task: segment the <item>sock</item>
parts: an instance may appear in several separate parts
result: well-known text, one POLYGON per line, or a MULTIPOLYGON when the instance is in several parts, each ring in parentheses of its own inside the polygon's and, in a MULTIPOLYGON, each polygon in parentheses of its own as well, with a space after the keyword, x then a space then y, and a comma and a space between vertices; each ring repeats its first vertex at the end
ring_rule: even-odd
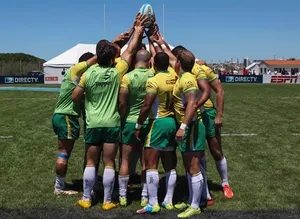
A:
POLYGON ((200 200, 202 192, 203 186, 203 177, 200 171, 197 175, 191 177, 192 191, 193 194, 191 206, 195 209, 197 209, 199 208, 200 200))
POLYGON ((145 183, 143 183, 141 196, 142 198, 142 200, 148 200, 148 199, 147 184, 145 183))
POLYGON ((65 177, 56 176, 56 180, 55 187, 56 190, 61 190, 65 188, 65 177))
POLYGON ((94 167, 86 167, 84 173, 83 178, 83 182, 84 190, 83 199, 84 201, 91 200, 91 192, 93 188, 95 180, 95 174, 96 168, 94 167))
POLYGON ((209 192, 208 187, 207 179, 206 168, 205 169, 206 165, 206 158, 205 156, 201 158, 200 163, 200 170, 203 176, 204 183, 203 184, 203 188, 201 196, 202 199, 202 197, 207 200, 211 200, 212 199, 209 192))
POLYGON ((228 180, 228 175, 227 162, 225 156, 222 160, 218 161, 216 161, 216 166, 222 181, 222 187, 226 186, 224 185, 229 185, 228 180))
POLYGON ((147 170, 146 175, 147 187, 148 191, 149 203, 150 206, 155 206, 158 202, 158 191, 159 179, 159 175, 157 170, 147 170))
POLYGON ((186 173, 188 184, 189 194, 189 198, 188 203, 191 204, 192 203, 192 199, 193 195, 192 192, 192 188, 191 177, 189 173, 186 173))
POLYGON ((166 172, 166 195, 164 201, 165 204, 171 204, 173 203, 173 199, 174 191, 176 185, 177 175, 176 170, 171 170, 170 172, 166 172))
POLYGON ((115 178, 115 170, 111 167, 105 167, 103 177, 104 196, 104 202, 109 203, 111 202, 112 193, 113 193, 115 178))
POLYGON ((119 174, 119 181, 118 179, 119 185, 119 197, 122 198, 126 198, 127 196, 127 189, 129 180, 129 176, 120 176, 119 174))

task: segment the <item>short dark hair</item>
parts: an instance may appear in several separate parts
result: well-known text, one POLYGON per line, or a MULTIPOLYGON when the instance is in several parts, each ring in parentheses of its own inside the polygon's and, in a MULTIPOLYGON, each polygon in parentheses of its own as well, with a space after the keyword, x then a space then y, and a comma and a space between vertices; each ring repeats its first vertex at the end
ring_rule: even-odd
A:
POLYGON ((78 62, 81 62, 86 61, 95 56, 94 55, 94 54, 90 52, 85 52, 87 53, 82 54, 80 57, 78 62))
POLYGON ((154 64, 157 71, 164 71, 168 69, 169 65, 169 57, 166 53, 162 52, 160 52, 156 54, 154 58, 154 64))
POLYGON ((96 48, 97 61, 100 66, 108 66, 112 64, 113 64, 112 61, 115 57, 116 50, 115 46, 112 45, 109 41, 105 40, 100 40, 97 45, 96 48))
POLYGON ((186 72, 191 72, 195 63, 195 57, 192 52, 191 52, 188 50, 183 50, 179 52, 177 56, 178 61, 181 63, 181 68, 186 72))
POLYGON ((174 47, 172 51, 172 54, 177 57, 179 53, 180 52, 184 50, 188 50, 186 48, 181 45, 177 45, 179 46, 174 47))

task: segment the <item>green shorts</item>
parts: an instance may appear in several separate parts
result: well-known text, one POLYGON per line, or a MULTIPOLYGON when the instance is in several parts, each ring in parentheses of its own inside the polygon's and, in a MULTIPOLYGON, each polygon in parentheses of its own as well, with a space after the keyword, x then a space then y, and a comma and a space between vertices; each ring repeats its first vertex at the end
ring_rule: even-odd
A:
POLYGON ((215 128, 214 121, 216 117, 216 110, 213 108, 209 108, 204 111, 206 112, 201 113, 202 118, 206 129, 206 137, 211 138, 212 138, 216 137, 216 133, 215 128))
MULTIPOLYGON (((137 142, 136 138, 134 134, 136 123, 128 122, 126 122, 123 128, 122 133, 122 142, 123 144, 132 145, 136 145, 137 143, 137 142)), ((145 122, 140 131, 140 135, 139 137, 141 141, 142 142, 144 143, 146 139, 148 133, 150 129, 150 125, 147 120, 147 122, 146 124, 145 122)))
POLYGON ((206 133, 204 123, 198 120, 193 122, 187 127, 184 138, 184 141, 178 143, 180 152, 186 152, 201 151, 205 150, 206 144, 206 133))
POLYGON ((145 148, 154 148, 158 150, 168 151, 172 151, 176 149, 175 135, 176 135, 177 128, 175 120, 173 117, 167 117, 165 118, 160 118, 153 120, 149 120, 150 129, 145 142, 145 148))
POLYGON ((88 144, 95 145, 99 145, 103 143, 118 143, 121 139, 121 131, 120 127, 102 127, 100 128, 88 128, 86 129, 85 138, 85 143, 88 144))
POLYGON ((59 140, 66 140, 71 139, 75 140, 79 138, 80 130, 79 117, 70 115, 60 114, 54 114, 52 118, 52 123, 53 129, 59 140))

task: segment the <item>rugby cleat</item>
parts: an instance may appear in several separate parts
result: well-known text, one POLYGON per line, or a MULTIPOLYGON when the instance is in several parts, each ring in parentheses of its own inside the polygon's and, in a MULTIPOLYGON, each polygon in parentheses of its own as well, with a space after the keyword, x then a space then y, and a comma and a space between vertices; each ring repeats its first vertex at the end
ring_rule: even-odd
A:
POLYGON ((148 205, 148 200, 146 199, 142 199, 140 205, 142 207, 144 207, 148 205))
POLYGON ((78 194, 78 191, 69 190, 63 189, 55 189, 54 192, 55 195, 73 195, 78 194))
POLYGON ((196 215, 200 215, 201 213, 201 212, 200 208, 196 209, 193 208, 195 207, 189 206, 185 211, 177 215, 177 217, 182 218, 186 218, 196 215))
POLYGON ((102 206, 102 209, 108 211, 106 210, 110 210, 117 207, 119 204, 118 203, 110 202, 111 203, 104 202, 102 206))
POLYGON ((84 208, 86 209, 91 208, 92 204, 91 200, 83 201, 85 200, 81 199, 77 202, 78 204, 79 205, 84 208))
POLYGON ((190 205, 186 203, 182 202, 182 203, 177 204, 176 203, 174 207, 178 210, 182 211, 189 207, 190 205))
POLYGON ((120 205, 122 207, 126 207, 127 205, 127 198, 125 197, 123 197, 119 199, 120 205))
POLYGON ((226 198, 231 199, 233 197, 233 193, 229 185, 225 185, 223 188, 223 192, 226 198))
POLYGON ((165 204, 163 201, 162 206, 162 207, 166 209, 167 210, 173 210, 174 208, 174 207, 172 203, 168 204, 165 204))
POLYGON ((160 211, 160 207, 159 204, 154 205, 156 206, 152 206, 148 205, 141 209, 135 212, 138 214, 153 213, 151 214, 156 213, 158 213, 160 211))

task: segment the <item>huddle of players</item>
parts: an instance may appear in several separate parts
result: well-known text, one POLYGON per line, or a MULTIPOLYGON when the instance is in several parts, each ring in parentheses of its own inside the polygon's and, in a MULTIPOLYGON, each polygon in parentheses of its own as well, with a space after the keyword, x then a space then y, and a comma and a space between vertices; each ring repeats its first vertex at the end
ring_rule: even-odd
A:
POLYGON ((208 190, 205 171, 206 167, 205 155, 206 137, 220 174, 224 193, 227 198, 231 198, 233 194, 228 183, 226 160, 221 151, 220 144, 216 137, 215 120, 217 125, 222 125, 223 91, 219 82, 211 69, 205 66, 198 65, 193 54, 182 46, 177 47, 171 51, 167 44, 163 39, 155 25, 147 32, 152 58, 148 51, 140 48, 144 30, 143 25, 147 18, 138 14, 132 29, 116 38, 112 43, 102 39, 96 46, 96 57, 90 53, 86 53, 79 59, 79 63, 68 70, 62 82, 60 94, 53 118, 53 128, 58 137, 58 146, 59 152, 56 164, 56 175, 55 194, 72 194, 76 192, 65 189, 65 180, 68 161, 75 141, 79 136, 79 118, 81 114, 82 99, 85 99, 86 129, 85 133, 86 155, 86 165, 83 177, 84 196, 78 201, 79 205, 85 208, 91 208, 93 188, 97 180, 97 167, 102 153, 104 168, 103 179, 104 195, 103 210, 109 210, 119 205, 111 200, 115 179, 115 158, 118 150, 119 142, 122 142, 121 152, 122 158, 119 174, 119 200, 121 206, 127 206, 127 190, 129 179, 129 167, 132 156, 134 150, 143 148, 142 198, 141 202, 142 208, 136 213, 156 213, 160 211, 157 194, 159 182, 158 164, 161 157, 166 176, 166 194, 162 207, 168 210, 176 208, 184 210, 178 217, 188 217, 202 213, 199 206, 201 201, 209 205, 213 203, 208 190), (177 158, 175 153, 177 144, 183 158, 184 166, 186 170, 189 188, 189 204, 181 203, 174 206, 172 202, 177 177, 176 172, 177 158), (209 98, 211 87, 217 92, 218 113, 209 98), (120 57, 120 49, 132 37, 128 47, 120 57), (132 63, 135 69, 126 74, 132 63))

